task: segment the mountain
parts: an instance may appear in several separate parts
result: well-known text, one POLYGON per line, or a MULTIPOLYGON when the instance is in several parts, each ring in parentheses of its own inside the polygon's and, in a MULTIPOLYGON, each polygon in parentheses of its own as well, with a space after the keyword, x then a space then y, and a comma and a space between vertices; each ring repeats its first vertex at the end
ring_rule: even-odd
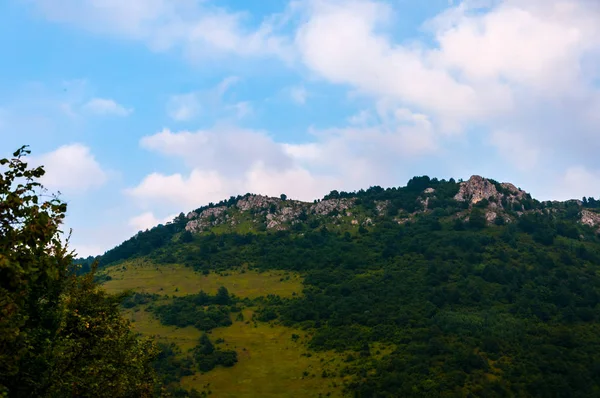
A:
POLYGON ((132 289, 137 292, 123 305, 140 332, 159 336, 164 354, 156 366, 173 392, 182 386, 196 394, 223 396, 348 396, 371 397, 423 396, 596 396, 600 394, 600 202, 592 198, 562 202, 540 202, 513 185, 473 175, 468 181, 440 180, 416 176, 404 187, 384 189, 378 186, 352 193, 335 191, 312 203, 248 194, 205 206, 175 218, 171 223, 143 231, 100 257, 100 275, 109 291, 132 289))

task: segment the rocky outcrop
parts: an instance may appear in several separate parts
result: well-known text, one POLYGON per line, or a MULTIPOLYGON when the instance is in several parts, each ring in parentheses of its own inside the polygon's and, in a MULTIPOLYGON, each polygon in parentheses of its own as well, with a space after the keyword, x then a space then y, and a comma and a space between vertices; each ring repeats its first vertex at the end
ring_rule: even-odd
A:
POLYGON ((375 207, 377 211, 378 215, 382 216, 385 215, 388 208, 390 204, 390 201, 388 200, 384 200, 386 201, 375 201, 375 207))
POLYGON ((490 224, 494 222, 497 216, 497 213, 493 211, 488 211, 487 213, 486 211, 485 217, 488 224, 490 224))
POLYGON ((239 210, 244 211, 261 209, 265 209, 269 208, 272 204, 279 205, 282 201, 279 199, 271 197, 260 195, 250 195, 241 199, 237 202, 236 206, 239 210))
POLYGON ((281 210, 274 213, 270 213, 266 215, 268 229, 284 229, 283 224, 288 223, 294 223, 298 218, 303 209, 302 207, 298 206, 283 207, 281 210))
MULTIPOLYGON (((328 218, 324 222, 336 225, 344 223, 351 225, 373 225, 384 216, 385 218, 392 203, 388 200, 378 200, 374 203, 376 218, 371 213, 363 214, 364 208, 355 206, 356 198, 341 198, 321 200, 310 203, 265 196, 247 194, 232 205, 212 207, 201 211, 197 210, 187 214, 186 230, 193 232, 202 232, 218 225, 225 225, 231 227, 250 221, 261 230, 268 229, 280 230, 289 228, 298 223, 312 222, 315 218, 328 218)), ((493 223, 497 217, 502 217, 507 222, 511 221, 505 210, 518 211, 535 211, 531 209, 527 210, 521 204, 530 204, 520 199, 531 199, 526 193, 510 183, 500 183, 475 175, 468 180, 460 183, 458 193, 454 196, 455 200, 474 205, 485 199, 490 202, 485 206, 485 216, 488 223, 493 223)), ((411 220, 420 213, 428 212, 438 193, 434 188, 429 187, 424 190, 416 200, 422 204, 423 208, 414 212, 408 217, 392 218, 399 223, 403 223, 411 220)), ((582 223, 600 228, 600 214, 584 211, 582 215, 582 223)), ((462 217, 467 217, 471 210, 465 209, 462 217)))
POLYGON ((459 192, 455 195, 454 199, 458 201, 469 201, 471 204, 475 204, 484 199, 488 199, 494 196, 497 197, 499 193, 494 184, 488 180, 480 176, 474 175, 467 181, 460 184, 459 192))
POLYGON ((328 215, 335 210, 340 213, 343 213, 353 205, 354 201, 353 199, 327 199, 329 200, 324 200, 310 206, 310 212, 314 214, 321 215, 328 215))
POLYGON ((581 211, 581 215, 580 222, 583 224, 597 229, 597 232, 600 232, 600 214, 585 209, 581 211))
POLYGON ((199 214, 192 212, 188 214, 187 218, 191 219, 186 225, 185 230, 192 232, 198 232, 203 230, 209 227, 217 225, 221 223, 228 218, 227 216, 223 217, 224 213, 226 212, 227 208, 226 206, 218 206, 220 207, 209 208, 204 210, 199 214))
POLYGON ((455 195, 454 199, 458 201, 467 201, 472 204, 475 204, 485 199, 489 200, 492 198, 500 199, 505 199, 509 204, 527 197, 527 193, 519 189, 514 185, 510 183, 503 183, 499 184, 499 187, 493 182, 480 176, 474 175, 467 181, 460 183, 459 192, 455 195))

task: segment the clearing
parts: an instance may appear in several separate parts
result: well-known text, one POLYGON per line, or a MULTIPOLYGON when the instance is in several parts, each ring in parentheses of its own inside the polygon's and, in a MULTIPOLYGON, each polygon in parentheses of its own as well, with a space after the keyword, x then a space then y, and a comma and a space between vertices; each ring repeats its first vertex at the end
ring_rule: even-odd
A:
POLYGON ((128 290, 165 295, 185 296, 191 294, 196 294, 201 290, 211 294, 215 293, 220 286, 225 286, 230 292, 240 297, 254 298, 270 294, 288 297, 301 293, 303 288, 301 276, 292 272, 276 271, 259 272, 252 270, 230 270, 224 273, 211 273, 207 275, 195 271, 191 268, 176 264, 158 265, 145 260, 133 260, 101 270, 101 274, 106 274, 113 278, 102 285, 108 293, 116 293, 128 290))
MULTIPOLYGON (((244 309, 244 321, 236 321, 229 327, 214 329, 209 335, 213 342, 219 338, 225 339, 225 343, 216 345, 220 348, 224 346, 238 351, 238 363, 231 368, 219 367, 205 374, 200 373, 182 378, 182 385, 189 389, 194 388, 200 391, 212 391, 213 396, 230 398, 237 397, 316 397, 321 396, 341 397, 344 379, 330 374, 337 374, 344 366, 342 355, 331 352, 308 353, 305 346, 306 331, 265 323, 255 323, 251 320, 253 309, 244 309), (300 337, 296 342, 292 338, 293 333, 300 337), (325 370, 327 377, 322 377, 325 370)), ((196 346, 201 332, 193 327, 180 328, 163 325, 141 307, 138 311, 130 310, 125 311, 125 316, 133 321, 132 325, 136 331, 148 336, 154 336, 158 341, 173 342, 179 345, 184 353, 196 346)))

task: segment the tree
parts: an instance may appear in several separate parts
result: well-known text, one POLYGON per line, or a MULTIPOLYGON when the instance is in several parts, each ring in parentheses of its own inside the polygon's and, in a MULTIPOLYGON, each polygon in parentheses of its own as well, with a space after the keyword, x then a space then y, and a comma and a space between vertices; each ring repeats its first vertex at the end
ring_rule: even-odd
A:
POLYGON ((66 204, 55 196, 48 196, 38 180, 45 174, 43 167, 28 168, 23 158, 31 152, 25 146, 14 152, 12 159, 0 159, 0 266, 0 395, 48 397, 77 396, 114 397, 137 396, 151 396, 156 381, 150 364, 156 352, 151 342, 139 339, 131 332, 128 322, 121 318, 119 304, 124 297, 108 295, 94 283, 95 263, 92 267, 92 272, 84 276, 77 276, 71 252, 60 228, 66 213, 66 204))
POLYGON ((474 229, 480 229, 485 228, 486 224, 486 218, 484 212, 479 208, 473 208, 469 217, 469 226, 474 229))
POLYGON ((287 199, 287 195, 283 194, 282 195, 281 193, 280 198, 282 201, 286 201, 287 199))
POLYGON ((215 297, 215 302, 216 304, 225 305, 229 304, 231 299, 230 298, 228 290, 223 286, 219 287, 219 288, 215 297))

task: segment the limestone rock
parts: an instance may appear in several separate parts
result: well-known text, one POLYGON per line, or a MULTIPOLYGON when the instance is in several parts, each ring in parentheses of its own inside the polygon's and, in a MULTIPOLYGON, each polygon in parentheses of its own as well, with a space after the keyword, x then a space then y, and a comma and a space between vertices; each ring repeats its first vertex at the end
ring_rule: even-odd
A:
POLYGON ((192 232, 198 232, 208 227, 220 224, 225 220, 225 217, 221 217, 226 210, 227 210, 227 206, 218 206, 220 207, 209 208, 204 210, 198 215, 194 212, 188 213, 188 219, 192 218, 186 225, 185 230, 192 232))
POLYGON ((282 201, 279 199, 261 195, 250 195, 246 197, 239 200, 236 205, 239 210, 244 211, 260 209, 260 210, 269 208, 273 204, 279 205, 282 201))
POLYGON ((497 216, 497 213, 493 211, 488 211, 485 216, 486 218, 487 223, 493 223, 495 220, 497 216))
POLYGON ((484 199, 488 200, 493 197, 497 199, 505 198, 509 204, 526 197, 527 193, 519 189, 511 183, 500 183, 502 193, 498 191, 496 184, 489 180, 477 175, 474 175, 467 181, 460 183, 459 192, 455 195, 454 199, 458 201, 467 201, 472 204, 475 204, 484 199))
POLYGON ((324 200, 312 205, 310 208, 311 213, 319 215, 327 215, 336 209, 339 212, 344 212, 352 206, 354 201, 351 199, 347 199, 332 199, 324 200))
POLYGON ((495 185, 488 180, 480 176, 474 175, 467 181, 460 184, 459 192, 455 195, 454 199, 458 201, 468 201, 472 204, 475 204, 484 199, 488 199, 493 196, 498 196, 498 192, 495 185))
POLYGON ((384 200, 386 201, 375 201, 375 206, 377 211, 380 216, 384 215, 390 204, 390 201, 388 200, 384 200))
POLYGON ((600 232, 600 214, 585 209, 581 211, 581 215, 580 222, 585 225, 587 225, 591 227, 597 227, 597 231, 600 232))

